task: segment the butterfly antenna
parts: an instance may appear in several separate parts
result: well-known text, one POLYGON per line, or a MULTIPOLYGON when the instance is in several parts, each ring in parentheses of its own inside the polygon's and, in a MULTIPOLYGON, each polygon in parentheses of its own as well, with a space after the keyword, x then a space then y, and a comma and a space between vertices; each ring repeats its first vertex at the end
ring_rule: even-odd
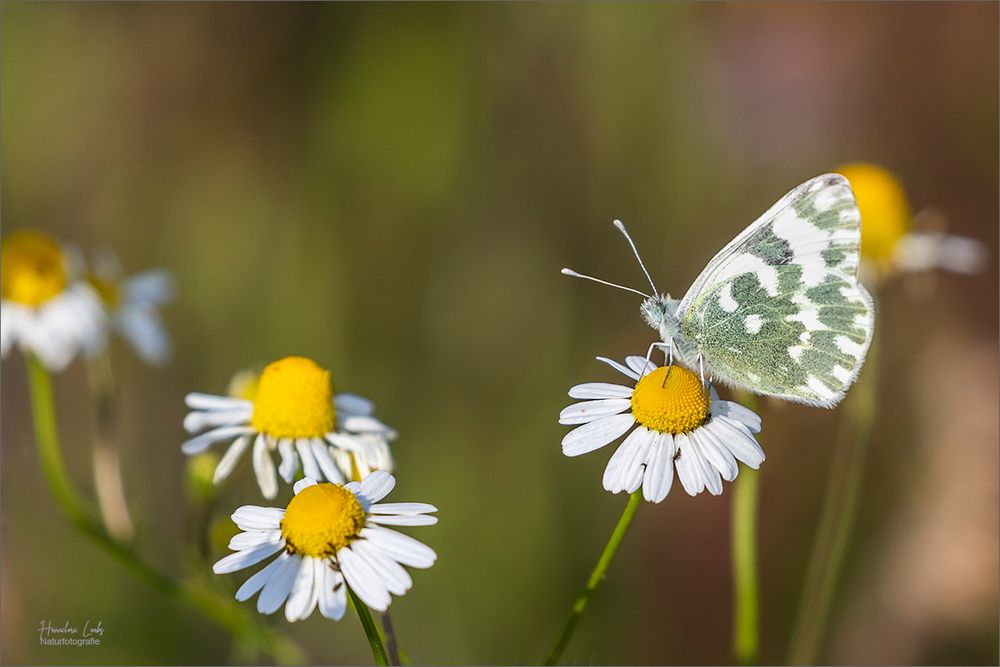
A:
POLYGON ((622 233, 628 242, 640 266, 652 288, 654 295, 659 293, 653 281, 649 272, 639 254, 636 246, 632 238, 631 238, 624 225, 620 220, 616 219, 612 222, 618 230, 622 233))
POLYGON ((640 295, 647 299, 654 298, 638 290, 613 283, 590 276, 579 273, 568 268, 562 268, 561 273, 568 276, 585 279, 605 285, 640 295))

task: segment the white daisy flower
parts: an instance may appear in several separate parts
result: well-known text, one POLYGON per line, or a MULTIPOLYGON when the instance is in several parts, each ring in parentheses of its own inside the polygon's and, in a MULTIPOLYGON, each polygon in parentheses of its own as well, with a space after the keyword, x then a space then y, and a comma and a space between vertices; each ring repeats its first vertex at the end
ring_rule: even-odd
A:
POLYGON ((285 509, 243 505, 231 517, 242 532, 233 537, 228 547, 236 552, 219 560, 212 568, 218 574, 234 572, 254 565, 280 552, 279 556, 250 577, 236 592, 236 599, 243 602, 258 593, 257 608, 260 613, 271 614, 284 604, 286 619, 291 622, 308 618, 317 606, 323 616, 335 620, 343 617, 347 604, 347 586, 371 609, 382 612, 388 609, 392 595, 401 596, 411 588, 412 580, 404 565, 415 568, 429 568, 436 560, 436 553, 425 544, 384 526, 419 526, 436 524, 437 518, 427 514, 438 510, 433 506, 423 503, 379 503, 394 487, 396 479, 389 473, 377 470, 363 480, 342 486, 306 478, 294 484, 295 495, 285 509))
POLYGON ((295 479, 300 466, 305 477, 339 483, 356 478, 355 467, 368 471, 381 465, 392 466, 389 454, 375 456, 376 452, 388 451, 388 443, 396 437, 395 432, 373 416, 374 407, 371 401, 353 394, 341 393, 334 395, 329 372, 308 358, 287 357, 266 366, 255 383, 246 385, 253 399, 192 393, 187 395, 186 404, 193 410, 185 417, 184 426, 192 434, 211 429, 183 443, 184 454, 195 455, 217 442, 232 442, 215 469, 215 484, 226 478, 252 442, 252 464, 262 494, 269 499, 278 495, 277 476, 290 483, 295 479), (281 461, 276 467, 271 455, 276 451, 281 461), (345 466, 357 459, 362 463, 354 467, 345 466), (340 452, 358 455, 345 457, 340 452))
POLYGON ((857 201, 863 223, 861 232, 862 278, 866 283, 873 285, 896 274, 922 273, 937 269, 960 274, 974 274, 983 270, 989 259, 987 247, 978 240, 931 229, 916 230, 913 224, 922 218, 935 219, 940 227, 944 224, 944 217, 927 209, 914 217, 902 183, 894 174, 878 165, 860 162, 841 166, 836 170, 849 180, 857 201))
POLYGON ((713 389, 706 389, 697 376, 682 366, 658 367, 639 355, 626 358, 627 367, 602 357, 597 357, 636 382, 634 386, 600 383, 587 383, 574 386, 569 392, 570 397, 583 400, 562 410, 559 421, 566 425, 582 425, 567 434, 562 441, 563 454, 576 457, 605 446, 628 433, 609 461, 603 477, 604 488, 612 493, 635 492, 641 485, 645 500, 659 503, 669 494, 675 469, 685 491, 693 496, 706 489, 713 495, 720 495, 723 489, 722 480, 733 481, 739 472, 737 461, 757 470, 766 456, 753 435, 760 431, 761 420, 754 412, 734 402, 719 400, 713 389))
POLYGON ((146 271, 126 278, 118 259, 112 252, 105 252, 95 258, 86 279, 99 295, 110 317, 112 328, 128 341, 143 360, 151 364, 161 364, 168 359, 171 351, 170 341, 157 310, 173 299, 175 292, 174 280, 167 272, 159 270, 146 271))
POLYGON ((101 347, 106 337, 107 319, 99 297, 93 288, 77 276, 74 265, 63 248, 48 235, 35 231, 18 231, 4 238, 0 247, 0 356, 6 357, 15 344, 24 352, 36 355, 47 368, 57 372, 65 368, 79 352, 101 347))

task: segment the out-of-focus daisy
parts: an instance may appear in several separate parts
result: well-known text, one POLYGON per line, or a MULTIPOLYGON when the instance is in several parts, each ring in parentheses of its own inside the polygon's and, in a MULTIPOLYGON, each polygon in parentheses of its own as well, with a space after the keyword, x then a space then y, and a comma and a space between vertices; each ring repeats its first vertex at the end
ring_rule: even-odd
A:
POLYGON ((978 240, 937 231, 912 229, 914 217, 902 184, 892 173, 877 165, 859 162, 841 166, 836 171, 848 179, 854 192, 862 217, 862 278, 870 284, 895 273, 918 272, 936 269, 969 274, 982 270, 987 259, 986 247, 978 240))
POLYGON ((261 373, 255 384, 246 384, 251 399, 193 393, 185 398, 192 411, 184 419, 185 428, 192 434, 211 429, 183 443, 182 450, 189 455, 198 454, 214 443, 233 441, 216 467, 215 482, 219 483, 228 476, 247 448, 253 441, 252 463, 262 493, 267 499, 277 496, 277 475, 291 484, 301 466, 304 476, 338 483, 355 478, 351 470, 343 470, 338 466, 339 450, 368 456, 373 440, 383 443, 387 451, 389 441, 395 438, 395 432, 373 416, 374 406, 369 400, 353 394, 341 393, 334 395, 329 371, 307 358, 292 356, 269 364, 261 373), (281 457, 277 469, 271 456, 276 450, 281 457))
POLYGON ((170 341, 157 310, 173 299, 175 291, 174 281, 166 271, 152 270, 125 277, 118 257, 108 250, 95 257, 86 278, 87 282, 97 291, 108 313, 113 329, 130 343, 142 359, 151 364, 160 364, 166 361, 170 354, 170 341))
POLYGON ((637 383, 632 386, 596 382, 577 385, 569 390, 569 397, 582 400, 562 410, 559 421, 565 425, 580 425, 562 439, 563 454, 576 457, 605 446, 628 433, 609 461, 603 477, 604 488, 612 493, 636 491, 641 485, 646 501, 661 502, 671 489, 675 466, 683 489, 692 496, 706 489, 713 495, 722 494, 722 480, 733 481, 738 473, 737 460, 756 470, 764 460, 764 453, 754 436, 761 428, 760 416, 739 404, 718 399, 713 389, 705 388, 697 376, 682 366, 659 367, 640 356, 629 356, 625 366, 606 358, 597 357, 637 383))
POLYGON ((419 526, 436 524, 437 518, 427 514, 437 511, 434 506, 423 503, 379 503, 394 488, 395 480, 390 473, 375 471, 360 482, 352 482, 346 485, 319 483, 307 477, 294 485, 295 494, 286 509, 251 506, 238 508, 231 517, 242 532, 232 538, 228 547, 236 552, 221 559, 212 567, 216 574, 230 573, 250 567, 280 552, 279 556, 250 577, 236 592, 236 599, 243 602, 258 593, 257 610, 270 615, 284 604, 286 619, 291 622, 307 618, 317 606, 323 616, 337 621, 345 614, 347 594, 345 584, 370 608, 380 612, 388 609, 392 595, 401 596, 411 588, 412 580, 404 565, 415 568, 429 568, 436 560, 436 553, 421 542, 383 526, 419 526))
POLYGON ((51 371, 60 371, 81 351, 99 348, 105 341, 107 320, 98 295, 93 288, 78 276, 74 264, 61 246, 48 235, 35 231, 19 231, 5 237, 0 244, 0 355, 6 356, 15 344, 26 353, 35 354, 51 371))

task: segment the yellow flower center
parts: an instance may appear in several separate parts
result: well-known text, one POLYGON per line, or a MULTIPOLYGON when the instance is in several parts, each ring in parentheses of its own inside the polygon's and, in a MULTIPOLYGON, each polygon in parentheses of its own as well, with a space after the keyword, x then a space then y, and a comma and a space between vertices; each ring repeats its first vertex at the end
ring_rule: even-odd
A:
POLYGON ((911 209, 900 181, 890 172, 878 166, 865 163, 853 163, 835 170, 846 177, 850 183, 858 204, 862 220, 861 237, 861 251, 863 256, 871 260, 884 263, 890 262, 895 244, 909 231, 912 217, 911 209))
POLYGON ((259 373, 253 370, 242 370, 234 374, 229 383, 227 390, 227 395, 233 397, 251 401, 255 399, 260 378, 259 373))
POLYGON ((357 538, 365 524, 365 512, 355 495, 343 487, 329 483, 320 483, 304 489, 290 500, 280 529, 290 552, 318 558, 331 556, 357 538))
POLYGON ((335 412, 332 397, 333 391, 329 372, 305 357, 287 357, 270 364, 261 373, 253 400, 254 409, 251 424, 257 431, 281 438, 319 437, 334 430, 335 412))
POLYGON ((120 286, 116 281, 106 279, 94 274, 88 274, 86 277, 87 282, 92 286, 107 307, 113 309, 118 305, 121 293, 120 286))
POLYGON ((709 416, 710 397, 707 389, 703 387, 698 377, 686 369, 676 365, 669 368, 661 367, 641 378, 634 390, 631 400, 632 414, 640 424, 654 431, 676 434, 690 432, 702 425, 709 416))
POLYGON ((67 271, 65 259, 57 242, 49 236, 39 232, 29 231, 20 231, 12 234, 4 239, 0 245, 0 293, 3 299, 12 301, 31 307, 37 307, 62 292, 67 287, 67 271))

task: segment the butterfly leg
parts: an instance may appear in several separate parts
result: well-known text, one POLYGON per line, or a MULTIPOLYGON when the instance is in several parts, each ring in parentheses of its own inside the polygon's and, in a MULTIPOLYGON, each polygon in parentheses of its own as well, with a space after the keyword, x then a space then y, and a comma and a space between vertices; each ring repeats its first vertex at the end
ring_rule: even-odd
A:
MULTIPOLYGON (((672 364, 672 343, 665 343, 657 341, 650 345, 645 356, 646 365, 647 369, 651 361, 651 356, 655 348, 663 349, 666 355, 669 349, 670 359, 672 364)), ((642 375, 643 376, 647 375, 646 374, 645 370, 642 375)))
POLYGON ((658 345, 662 348, 666 348, 665 353, 667 367, 667 371, 664 377, 661 387, 665 387, 670 375, 674 359, 674 342, 672 337, 665 343, 659 343, 658 345))
POLYGON ((706 385, 704 370, 704 360, 703 356, 699 351, 698 357, 698 361, 699 371, 702 388, 705 389, 706 385))

